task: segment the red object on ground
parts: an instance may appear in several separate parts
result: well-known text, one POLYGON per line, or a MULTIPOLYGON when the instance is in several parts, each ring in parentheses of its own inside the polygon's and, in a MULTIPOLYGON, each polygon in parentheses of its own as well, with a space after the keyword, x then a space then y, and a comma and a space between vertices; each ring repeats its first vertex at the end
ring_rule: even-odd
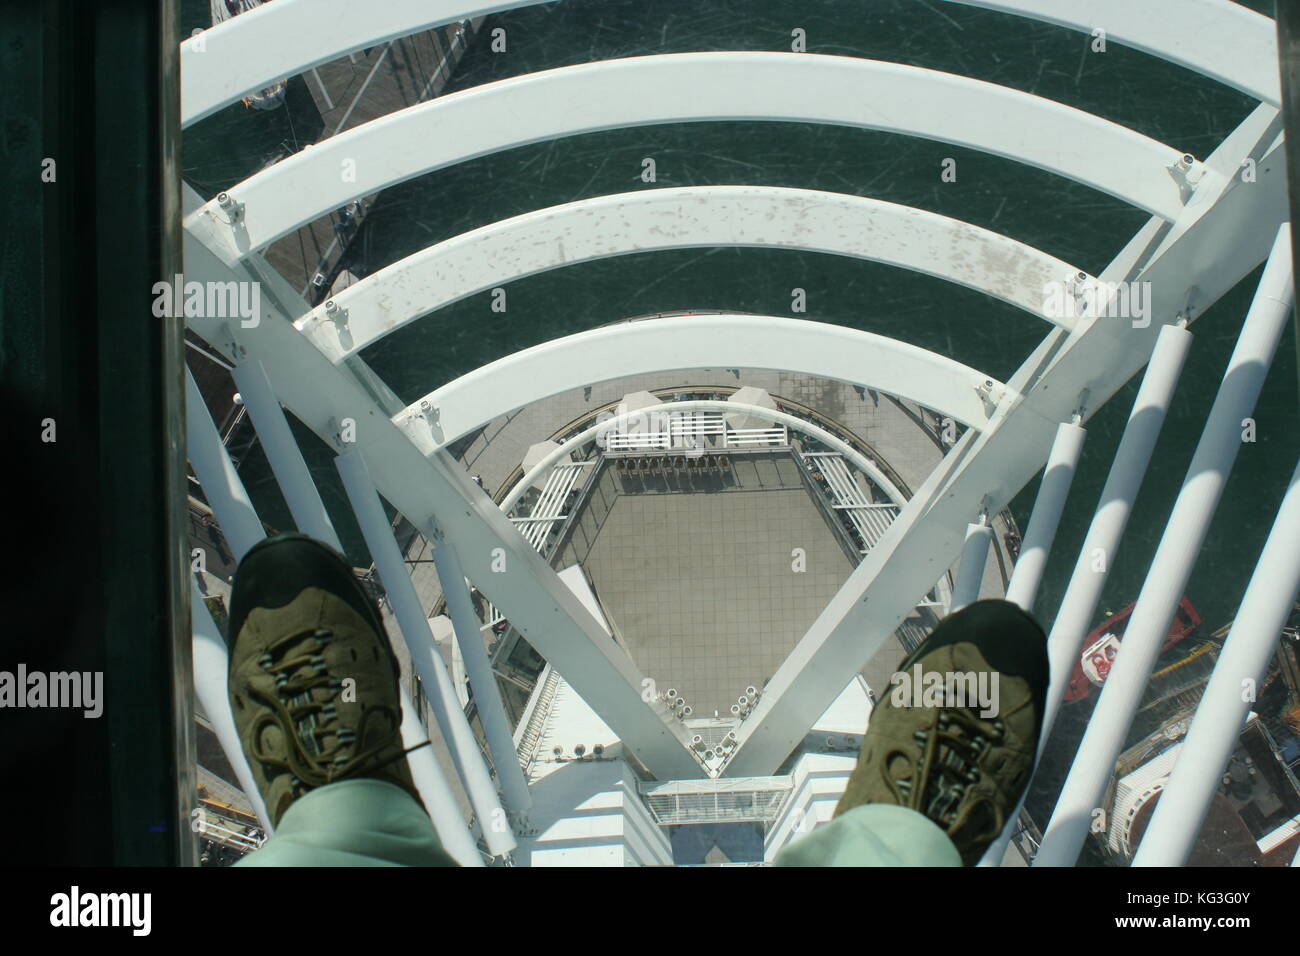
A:
MULTIPOLYGON (((1131 602, 1102 623, 1083 640, 1080 650, 1080 654, 1064 696, 1065 701, 1086 699, 1098 685, 1089 679, 1084 669, 1084 654, 1108 633, 1112 634, 1121 641, 1129 618, 1135 606, 1135 602, 1131 602)), ((1161 649, 1162 654, 1195 631, 1202 624, 1199 615, 1189 599, 1185 595, 1181 600, 1173 621, 1161 649)), ((1103 682, 1112 662, 1108 659, 1097 661, 1094 669, 1101 674, 1103 682)))

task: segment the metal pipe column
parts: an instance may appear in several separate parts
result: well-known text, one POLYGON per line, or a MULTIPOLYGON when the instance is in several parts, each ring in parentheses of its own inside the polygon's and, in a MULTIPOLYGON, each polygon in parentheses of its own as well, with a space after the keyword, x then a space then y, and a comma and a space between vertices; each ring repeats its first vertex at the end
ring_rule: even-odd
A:
POLYGON ((1075 421, 1060 423, 1045 469, 1028 527, 1008 585, 1006 600, 1018 605, 1027 612, 1031 612, 1081 454, 1086 432, 1075 415, 1075 421))
MULTIPOLYGON (((443 849, 463 867, 484 867, 483 858, 463 817, 456 798, 438 764, 430 747, 423 746, 408 753, 407 758, 413 780, 433 824, 443 849)), ((405 749, 409 749, 425 743, 429 737, 404 686, 401 691, 401 735, 405 749)))
POLYGON ((342 553, 343 549, 298 445, 293 436, 282 408, 272 389, 261 361, 252 360, 234 368, 232 374, 251 418, 272 470, 299 531, 325 543, 342 553))
POLYGON ((1212 518, 1228 474, 1241 446, 1241 422, 1253 409, 1289 314, 1293 297, 1289 223, 1280 228, 1209 417, 1127 627, 1125 637, 1082 740, 1033 865, 1073 865, 1088 832, 1094 809, 1099 807, 1127 733, 1212 518))
POLYGON ((266 533, 222 442, 199 390, 187 367, 186 385, 187 455, 203 490, 216 516, 223 535, 230 544, 237 563, 266 533))
POLYGON ((195 580, 191 575, 191 610, 193 641, 193 668, 195 692, 201 708, 209 720, 235 775, 240 787, 248 798, 258 819, 269 836, 273 831, 269 815, 255 782, 250 765, 240 743, 229 701, 227 679, 229 654, 227 646, 214 621, 195 580))
POLYGON ((1164 421, 1193 338, 1184 326, 1168 325, 1161 330, 1137 394, 1090 525, 1048 639, 1051 678, 1040 743, 1040 753, 1054 725, 1066 687, 1082 649, 1082 642, 1095 612, 1164 421))
POLYGON ((978 523, 969 524, 958 564, 958 573, 952 589, 951 604, 951 612, 955 612, 978 599, 989 549, 992 541, 992 529, 982 517, 978 523))
POLYGON ((521 826, 527 826, 532 803, 498 685, 484 645, 478 618, 474 611, 463 570, 454 546, 444 539, 433 549, 433 558, 476 703, 480 721, 489 746, 498 781, 508 809, 521 826))
MULTIPOLYGON (((1170 403, 1193 336, 1183 327, 1170 325, 1161 330, 1111 466, 1108 477, 1048 639, 1048 651, 1051 675, 1038 748, 1039 759, 1050 735, 1083 639, 1109 573, 1110 560, 1120 541, 1170 403)), ((1000 866, 1019 816, 1019 809, 1009 819, 1002 836, 983 857, 980 866, 1000 866)))
MULTIPOLYGON (((321 541, 342 554, 343 548, 297 443, 293 437, 283 411, 260 362, 254 361, 235 368, 233 374, 276 479, 300 531, 321 541)), ((444 849, 463 866, 483 866, 483 861, 453 794, 430 749, 413 749, 407 758, 414 782, 444 849)), ((404 747, 409 749, 425 743, 428 737, 405 687, 400 687, 402 719, 400 731, 404 747)))
POLYGON ((1192 849, 1252 706, 1243 691, 1247 679, 1258 686, 1278 645, 1278 637, 1287 620, 1300 587, 1300 468, 1298 464, 1213 672, 1203 694, 1173 770, 1131 865, 1136 866, 1183 866, 1192 849))
MULTIPOLYGON (((240 560, 251 547, 265 537, 264 529, 187 369, 187 433, 190 459, 223 531, 240 560)), ((218 732, 219 739, 245 791, 269 829, 269 820, 253 779, 245 757, 238 740, 228 698, 228 647, 213 628, 213 636, 201 634, 203 617, 192 612, 196 634, 194 644, 195 685, 206 713, 218 732)), ((463 865, 482 865, 481 859, 446 781, 428 749, 419 749, 408 756, 413 778, 443 847, 463 865)), ((293 453, 278 459, 286 474, 277 473, 276 478, 315 489, 296 444, 292 444, 293 453)), ((416 714, 403 688, 402 693, 403 713, 402 740, 408 749, 428 739, 417 719, 413 727, 409 718, 416 714)), ((340 550, 336 533, 325 515, 325 541, 340 550)), ((202 601, 195 582, 193 600, 202 601)))
POLYGON ((403 635, 449 749, 453 757, 490 852, 496 857, 510 853, 516 846, 476 739, 460 706, 445 665, 434 642, 428 622, 362 456, 354 450, 337 457, 335 463, 403 635))
MULTIPOLYGON (((1073 421, 1060 424, 1048 458, 1020 554, 1016 560, 1005 598, 1031 614, 1044 570, 1080 458, 1087 431, 1078 423, 1082 415, 1076 414, 1073 421)), ((1022 795, 1014 813, 1009 816, 1000 837, 992 843, 977 865, 985 867, 1000 866, 1017 824, 1024 799, 1022 795)))

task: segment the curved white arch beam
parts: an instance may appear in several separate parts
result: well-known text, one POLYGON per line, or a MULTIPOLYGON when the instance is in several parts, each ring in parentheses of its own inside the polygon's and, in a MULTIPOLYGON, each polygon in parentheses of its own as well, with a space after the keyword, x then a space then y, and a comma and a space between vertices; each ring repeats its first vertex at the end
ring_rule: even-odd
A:
POLYGON ((426 455, 507 413, 583 385, 670 370, 724 368, 782 370, 868 386, 914 402, 978 430, 987 422, 991 410, 977 390, 989 383, 990 405, 1000 400, 1007 387, 980 372, 938 354, 887 337, 824 323, 766 316, 704 314, 620 323, 556 339, 502 358, 446 383, 392 418, 426 455))
POLYGON ((1017 15, 1091 34, 1094 29, 1105 29, 1107 40, 1142 51, 1218 81, 1273 106, 1280 106, 1280 82, 1275 21, 1230 0, 1090 0, 1085 4, 1075 0, 947 0, 951 2, 1017 15))
POLYGON ((755 186, 712 186, 657 189, 598 197, 539 210, 476 229, 424 249, 364 278, 331 298, 333 313, 322 303, 294 324, 334 361, 339 363, 413 320, 466 297, 524 277, 571 264, 632 253, 696 247, 738 246, 784 248, 861 258, 912 270, 980 291, 1069 330, 1076 319, 1047 310, 1044 293, 1047 283, 1064 283, 1079 271, 1075 266, 998 233, 931 212, 874 199, 810 190, 755 186))
POLYGON ((420 31, 513 8, 525 7, 552 0, 511 0, 507 2, 484 2, 473 0, 382 0, 376 3, 359 3, 354 0, 277 0, 226 21, 181 44, 181 122, 184 129, 248 94, 338 57, 420 31))
MULTIPOLYGON (((256 90, 348 53, 419 31, 504 10, 554 0, 514 0, 502 4, 472 0, 386 0, 377 4, 359 4, 352 0, 278 0, 204 32, 202 46, 187 40, 181 44, 182 126, 188 126, 256 90)), ((1275 30, 1271 19, 1227 0, 1090 0, 1086 18, 1075 0, 948 0, 1030 18, 1085 32, 1102 27, 1110 39, 1215 79, 1275 106, 1281 103, 1275 30)))
MULTIPOLYGON (((664 403, 664 408, 655 410, 668 413, 706 411, 742 412, 786 425, 789 429, 809 435, 843 455, 852 465, 865 474, 885 493, 891 503, 902 508, 908 500, 876 464, 846 442, 821 427, 793 415, 770 408, 725 400, 695 400, 664 403)), ((500 511, 509 512, 531 485, 573 449, 597 437, 601 431, 618 425, 644 414, 643 409, 613 416, 589 427, 551 450, 517 481, 499 505, 500 511)))
MULTIPOLYGON (((260 172, 229 190, 232 212, 223 211, 216 198, 186 218, 186 228, 228 265, 346 203, 431 171, 510 148, 594 131, 669 123, 731 120, 802 122, 851 126, 929 138, 1012 159, 1073 179, 1165 219, 1173 219, 1184 206, 1182 188, 1172 172, 1183 153, 1126 128, 1053 101, 968 78, 900 64, 814 54, 731 52, 660 55, 583 64, 495 82, 403 109, 326 140, 260 172)), ((1213 176, 1197 161, 1193 173, 1213 176)))

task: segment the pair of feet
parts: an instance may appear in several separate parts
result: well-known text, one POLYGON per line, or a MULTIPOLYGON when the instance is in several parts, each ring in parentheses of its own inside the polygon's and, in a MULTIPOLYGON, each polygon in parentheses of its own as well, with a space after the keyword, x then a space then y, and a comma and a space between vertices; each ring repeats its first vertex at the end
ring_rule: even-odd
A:
MULTIPOLYGON (((330 783, 362 777, 393 782, 419 801, 400 736, 401 710, 398 669, 377 609, 342 558, 323 544, 301 535, 283 534, 259 542, 241 561, 231 595, 229 694, 239 738, 274 826, 299 796, 330 783)), ((891 803, 917 810, 945 830, 968 866, 977 862, 1018 804, 1032 769, 1048 681, 1046 637, 1031 617, 1005 601, 983 601, 947 617, 899 669, 911 682, 920 679, 925 687, 887 693, 875 706, 855 770, 835 813, 867 803, 891 803), (953 698, 955 688, 995 688, 992 696, 953 698)))

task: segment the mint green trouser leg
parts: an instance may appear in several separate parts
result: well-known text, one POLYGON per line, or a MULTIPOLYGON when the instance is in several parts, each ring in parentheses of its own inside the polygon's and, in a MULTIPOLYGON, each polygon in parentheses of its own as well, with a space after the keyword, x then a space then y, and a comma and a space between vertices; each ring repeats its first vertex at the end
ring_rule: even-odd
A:
POLYGON ((940 827, 918 812, 891 804, 864 804, 844 813, 788 846, 778 854, 775 864, 779 866, 947 866, 960 867, 962 862, 956 847, 940 827))
POLYGON ((383 781, 359 778, 332 784, 311 791, 295 801, 285 813, 274 835, 258 850, 242 859, 237 866, 452 866, 456 865, 442 849, 429 817, 416 801, 398 786, 383 781))

